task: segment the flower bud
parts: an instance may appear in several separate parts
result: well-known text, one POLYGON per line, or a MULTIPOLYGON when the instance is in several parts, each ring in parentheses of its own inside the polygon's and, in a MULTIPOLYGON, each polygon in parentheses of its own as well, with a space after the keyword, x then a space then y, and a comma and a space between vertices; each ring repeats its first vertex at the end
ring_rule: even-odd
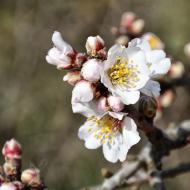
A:
POLYGON ((184 52, 188 59, 189 58, 190 60, 190 42, 186 44, 184 48, 184 52))
POLYGON ((95 88, 92 83, 91 83, 87 81, 82 80, 78 82, 73 89, 72 94, 72 101, 75 102, 88 102, 92 100, 94 98, 95 88))
POLYGON ((6 175, 7 176, 12 179, 16 179, 19 173, 18 167, 17 166, 10 163, 5 162, 3 166, 4 172, 6 175))
POLYGON ((54 46, 53 48, 48 51, 48 55, 46 57, 46 61, 50 64, 54 65, 58 68, 57 69, 63 70, 61 69, 71 69, 76 67, 80 67, 80 62, 76 62, 77 52, 67 43, 63 40, 60 33, 56 31, 53 34, 52 39, 54 46))
POLYGON ((84 63, 81 71, 81 74, 85 80, 87 80, 91 82, 97 82, 100 78, 100 67, 101 61, 99 61, 96 59, 89 59, 88 61, 84 63))
POLYGON ((154 118, 156 114, 157 108, 157 101, 153 98, 148 96, 145 96, 141 97, 141 98, 139 102, 139 112, 143 113, 146 117, 150 118, 154 118))
POLYGON ((99 51, 102 51, 100 50, 104 49, 105 45, 104 41, 99 35, 97 36, 91 36, 87 38, 86 44, 86 48, 87 52, 89 55, 94 57, 98 55, 99 51))
POLYGON ((167 108, 165 107, 169 107, 172 103, 174 99, 175 95, 173 91, 171 90, 167 90, 166 92, 159 97, 159 101, 161 106, 167 108))
POLYGON ((119 97, 113 96, 110 95, 107 100, 108 100, 108 103, 111 108, 114 112, 119 112, 124 109, 124 105, 121 101, 119 97))
POLYGON ((81 80, 81 76, 80 71, 72 71, 74 72, 69 72, 63 77, 63 81, 67 81, 70 85, 74 85, 79 81, 81 80))
POLYGON ((7 141, 4 146, 2 150, 2 153, 4 157, 13 158, 20 159, 21 157, 22 152, 21 147, 21 145, 14 139, 10 139, 12 140, 7 141))
POLYGON ((22 183, 23 183, 29 186, 34 187, 40 186, 42 182, 41 183, 40 175, 40 171, 37 169, 31 169, 33 168, 25 170, 24 170, 21 175, 21 179, 22 183))
POLYGON ((163 42, 161 41, 159 37, 154 34, 149 32, 149 33, 144 34, 142 37, 142 39, 147 40, 149 42, 151 49, 164 49, 164 45, 165 46, 163 42))
POLYGON ((128 28, 132 26, 132 24, 136 18, 136 14, 132 12, 124 12, 122 15, 120 25, 121 26, 125 28, 128 28))
POLYGON ((107 112, 110 108, 107 101, 107 98, 102 96, 102 97, 99 98, 97 104, 98 111, 99 110, 105 112, 107 112))
POLYGON ((127 46, 128 42, 129 42, 129 38, 125 35, 121 35, 123 36, 119 36, 116 40, 115 43, 118 44, 125 46, 127 46))
POLYGON ((144 27, 145 23, 143 19, 138 19, 136 20, 132 23, 132 25, 130 29, 129 29, 131 33, 137 35, 141 33, 144 27))
POLYGON ((185 71, 185 69, 183 63, 179 61, 174 62, 172 63, 170 68, 169 73, 168 73, 171 78, 178 78, 182 77, 185 71))

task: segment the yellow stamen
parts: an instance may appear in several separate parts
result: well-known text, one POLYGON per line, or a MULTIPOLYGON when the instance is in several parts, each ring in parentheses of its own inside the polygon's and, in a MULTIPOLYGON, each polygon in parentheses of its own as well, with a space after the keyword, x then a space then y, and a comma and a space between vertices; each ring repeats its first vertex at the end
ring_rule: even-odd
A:
POLYGON ((126 58, 118 57, 116 60, 115 64, 113 64, 109 70, 107 72, 110 79, 113 85, 127 85, 129 87, 135 87, 135 84, 139 79, 137 75, 138 71, 138 67, 128 63, 128 60, 124 59, 126 58))

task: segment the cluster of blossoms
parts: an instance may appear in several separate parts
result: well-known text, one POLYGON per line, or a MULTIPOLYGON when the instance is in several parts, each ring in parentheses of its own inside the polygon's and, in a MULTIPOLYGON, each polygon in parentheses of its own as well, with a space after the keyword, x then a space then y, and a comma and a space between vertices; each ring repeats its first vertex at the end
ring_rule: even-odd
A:
POLYGON ((12 140, 7 141, 4 146, 2 150, 2 152, 5 162, 0 168, 0 190, 42 190, 47 189, 40 178, 40 172, 38 169, 34 168, 30 168, 23 171, 21 171, 22 157, 22 152, 21 145, 14 139, 10 139, 12 140))
POLYGON ((63 40, 59 32, 54 32, 52 38, 54 47, 48 51, 46 58, 48 63, 54 65, 61 70, 67 70, 67 74, 62 79, 73 85, 72 98, 71 102, 73 112, 83 114, 87 119, 85 123, 79 128, 78 137, 85 141, 85 147, 89 149, 96 149, 102 145, 104 157, 109 161, 114 163, 118 161, 124 161, 130 148, 139 142, 140 138, 135 122, 128 114, 125 110, 126 106, 133 104, 137 104, 141 96, 148 96, 156 98, 160 95, 160 85, 157 79, 162 79, 165 74, 170 70, 171 62, 169 57, 168 59, 163 49, 164 45, 158 37, 152 33, 148 33, 144 35, 140 35, 145 22, 132 13, 126 13, 122 16, 120 29, 115 28, 111 30, 120 35, 127 37, 124 41, 120 40, 107 51, 106 50, 104 40, 99 36, 91 36, 87 38, 86 45, 86 53, 79 53, 70 45, 63 40))
MULTIPOLYGON (((151 32, 144 32, 145 22, 143 19, 138 18, 138 17, 135 13, 131 12, 124 12, 121 17, 121 19, 119 27, 112 27, 111 30, 112 34, 116 36, 116 38, 115 43, 123 45, 127 47, 129 44, 130 40, 134 39, 135 38, 140 38, 147 41, 149 45, 152 50, 163 50, 165 49, 165 45, 161 39, 155 34, 151 32)), ((171 58, 171 65, 169 70, 166 75, 157 78, 160 82, 164 81, 168 81, 181 78, 184 75, 185 71, 184 64, 180 61, 176 60, 173 58, 171 58)), ((161 93, 161 94, 162 95, 157 98, 158 106, 157 112, 156 119, 160 119, 162 115, 163 109, 169 107, 172 103, 175 97, 175 92, 172 88, 161 93)), ((184 51, 186 56, 190 58, 190 43, 189 43, 185 46, 184 51)))

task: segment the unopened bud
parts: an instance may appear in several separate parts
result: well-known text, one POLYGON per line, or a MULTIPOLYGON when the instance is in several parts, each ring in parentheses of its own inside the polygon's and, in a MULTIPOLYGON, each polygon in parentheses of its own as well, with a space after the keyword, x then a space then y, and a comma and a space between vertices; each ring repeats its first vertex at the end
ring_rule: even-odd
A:
POLYGON ((26 184, 27 185, 32 187, 36 187, 40 186, 42 182, 41 183, 40 175, 40 171, 37 169, 31 169, 33 168, 25 170, 24 170, 21 175, 21 179, 22 183, 26 184))
POLYGON ((102 167, 101 172, 102 176, 105 178, 109 178, 114 175, 113 174, 113 173, 109 171, 107 170, 109 169, 103 168, 102 167))
POLYGON ((21 147, 21 145, 14 139, 10 139, 12 140, 7 141, 4 146, 2 150, 2 153, 4 157, 13 158, 20 159, 21 157, 22 152, 21 147))
POLYGON ((100 69, 101 61, 99 61, 96 59, 89 59, 88 61, 84 63, 81 71, 81 74, 85 80, 87 80, 91 82, 97 82, 100 78, 100 69))
POLYGON ((174 99, 175 95, 173 91, 171 90, 167 90, 166 92, 159 97, 160 104, 161 106, 167 108, 165 107, 169 107, 172 103, 174 99))
POLYGON ((86 44, 86 48, 87 52, 90 56, 95 57, 98 55, 99 51, 103 50, 105 46, 104 40, 99 36, 91 36, 87 38, 86 44))
POLYGON ((122 15, 121 19, 120 26, 127 28, 131 27, 132 25, 132 24, 136 18, 136 14, 132 12, 124 12, 122 15))
POLYGON ((128 42, 129 42, 129 38, 125 35, 121 35, 123 36, 119 36, 116 40, 115 43, 118 44, 125 46, 127 46, 128 42))
POLYGON ((139 111, 145 115, 146 117, 150 118, 154 118, 156 114, 157 108, 157 101, 153 98, 148 96, 145 96, 141 97, 141 98, 139 102, 139 111))
POLYGON ((136 35, 140 34, 142 31, 144 27, 145 23, 143 19, 139 19, 135 20, 132 24, 131 29, 130 27, 130 32, 136 35))
POLYGON ((124 105, 121 101, 119 97, 113 96, 110 95, 108 98, 108 103, 111 108, 114 112, 119 112, 124 109, 124 105))
POLYGON ((169 73, 168 73, 171 78, 178 78, 182 77, 185 71, 185 69, 183 63, 179 61, 174 62, 172 63, 170 68, 169 73))
POLYGON ((74 72, 69 72, 63 77, 63 81, 67 81, 70 85, 74 85, 79 81, 81 80, 81 76, 80 71, 72 71, 74 72))
POLYGON ((72 101, 75 102, 87 102, 91 101, 94 97, 95 93, 95 88, 93 84, 87 81, 83 80, 82 80, 77 83, 76 84, 73 89, 72 94, 72 101))

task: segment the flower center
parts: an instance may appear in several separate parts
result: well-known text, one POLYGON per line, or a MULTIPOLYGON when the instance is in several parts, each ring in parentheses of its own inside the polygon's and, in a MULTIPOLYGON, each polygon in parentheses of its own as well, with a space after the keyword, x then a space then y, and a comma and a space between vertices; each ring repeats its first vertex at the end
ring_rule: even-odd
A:
MULTIPOLYGON (((115 132, 121 132, 121 128, 122 120, 119 120, 108 115, 107 115, 100 119, 99 119, 95 117, 91 117, 87 120, 92 122, 92 125, 96 124, 96 126, 97 126, 94 132, 94 137, 100 140, 103 145, 106 141, 107 139, 111 144, 112 142, 112 136, 113 136, 115 132)), ((89 131, 90 132, 94 129, 92 128, 90 128, 89 131)))
POLYGON ((129 87, 133 87, 137 86, 135 84, 139 79, 137 75, 139 71, 138 72, 138 67, 133 65, 134 64, 129 64, 128 60, 124 58, 120 57, 119 56, 116 60, 115 64, 112 65, 111 68, 109 68, 107 72, 112 84, 115 85, 125 85, 129 87))

